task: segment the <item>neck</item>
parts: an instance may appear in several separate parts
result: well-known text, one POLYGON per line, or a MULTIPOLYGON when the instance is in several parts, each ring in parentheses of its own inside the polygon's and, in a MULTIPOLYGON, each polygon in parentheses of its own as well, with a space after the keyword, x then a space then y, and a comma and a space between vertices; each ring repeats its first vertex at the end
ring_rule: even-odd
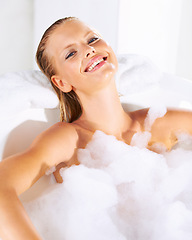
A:
POLYGON ((82 96, 80 97, 83 108, 83 112, 81 118, 75 122, 82 127, 86 129, 91 131, 100 130, 106 133, 106 134, 110 134, 115 136, 121 138, 123 132, 127 130, 131 124, 131 120, 127 113, 123 109, 116 89, 115 82, 106 88, 99 91, 94 94, 87 96, 82 96))

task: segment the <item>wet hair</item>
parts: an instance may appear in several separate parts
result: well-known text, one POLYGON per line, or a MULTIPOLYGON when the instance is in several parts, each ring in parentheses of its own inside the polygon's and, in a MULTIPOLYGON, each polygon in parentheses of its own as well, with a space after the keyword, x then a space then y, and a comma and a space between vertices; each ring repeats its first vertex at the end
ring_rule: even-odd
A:
POLYGON ((37 49, 36 56, 36 60, 39 67, 42 72, 47 76, 51 83, 58 97, 60 106, 60 121, 65 122, 71 122, 70 123, 76 120, 80 117, 82 113, 82 109, 81 104, 79 98, 76 93, 72 90, 69 92, 65 93, 60 90, 57 86, 55 86, 51 80, 51 77, 56 74, 56 73, 52 59, 48 55, 46 51, 47 42, 48 42, 50 36, 58 26, 59 26, 65 22, 73 20, 74 20, 78 19, 74 17, 67 17, 60 19, 53 23, 44 33, 41 39, 37 49))

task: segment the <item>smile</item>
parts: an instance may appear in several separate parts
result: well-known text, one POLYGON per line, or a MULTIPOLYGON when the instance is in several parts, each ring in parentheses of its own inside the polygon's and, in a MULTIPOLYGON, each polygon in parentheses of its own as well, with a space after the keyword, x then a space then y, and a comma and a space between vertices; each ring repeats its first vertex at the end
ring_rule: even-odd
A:
POLYGON ((103 57, 99 56, 101 57, 96 57, 90 60, 87 67, 86 66, 85 72, 90 72, 94 71, 98 69, 106 63, 107 57, 103 57))

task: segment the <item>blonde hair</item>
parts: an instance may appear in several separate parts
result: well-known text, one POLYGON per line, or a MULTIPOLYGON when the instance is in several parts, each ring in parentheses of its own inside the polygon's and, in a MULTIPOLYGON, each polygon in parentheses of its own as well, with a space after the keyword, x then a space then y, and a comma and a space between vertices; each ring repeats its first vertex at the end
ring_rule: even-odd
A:
POLYGON ((46 50, 47 42, 50 36, 57 27, 67 21, 69 21, 77 19, 78 18, 72 17, 64 17, 66 18, 59 19, 48 28, 43 35, 38 46, 36 54, 36 60, 38 65, 40 69, 49 79, 58 97, 60 105, 60 121, 68 122, 72 122, 76 120, 80 117, 82 113, 82 109, 80 101, 76 93, 72 90, 70 92, 66 93, 62 92, 59 88, 54 85, 51 80, 51 77, 56 74, 53 64, 50 58, 47 54, 45 50, 46 50))

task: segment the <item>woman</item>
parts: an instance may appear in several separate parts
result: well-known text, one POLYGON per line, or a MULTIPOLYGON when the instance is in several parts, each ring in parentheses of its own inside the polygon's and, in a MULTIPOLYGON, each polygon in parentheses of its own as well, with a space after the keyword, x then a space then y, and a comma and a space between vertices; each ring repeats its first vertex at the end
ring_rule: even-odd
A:
MULTIPOLYGON (((114 135, 117 139, 129 144, 133 135, 137 132, 144 131, 144 123, 148 110, 146 109, 129 113, 125 113, 121 105, 115 85, 115 75, 118 66, 116 57, 112 49, 102 38, 99 34, 76 18, 66 18, 58 21, 51 26, 45 33, 42 38, 37 51, 37 61, 40 68, 50 80, 60 100, 61 118, 61 122, 56 124, 38 136, 29 148, 24 152, 8 158, 0 163, 0 237, 3 239, 29 239, 41 239, 31 222, 17 196, 26 190, 50 169, 56 167, 55 177, 58 182, 63 182, 58 171, 63 166, 70 166, 78 163, 76 155, 78 148, 85 148, 86 144, 90 141, 95 130, 100 130, 109 135, 114 135)), ((171 149, 177 141, 176 134, 177 131, 184 131, 192 134, 192 112, 168 111, 165 116, 156 120, 152 126, 151 131, 151 138, 149 142, 148 148, 152 148, 153 143, 160 143, 165 145, 167 149, 171 149)))

